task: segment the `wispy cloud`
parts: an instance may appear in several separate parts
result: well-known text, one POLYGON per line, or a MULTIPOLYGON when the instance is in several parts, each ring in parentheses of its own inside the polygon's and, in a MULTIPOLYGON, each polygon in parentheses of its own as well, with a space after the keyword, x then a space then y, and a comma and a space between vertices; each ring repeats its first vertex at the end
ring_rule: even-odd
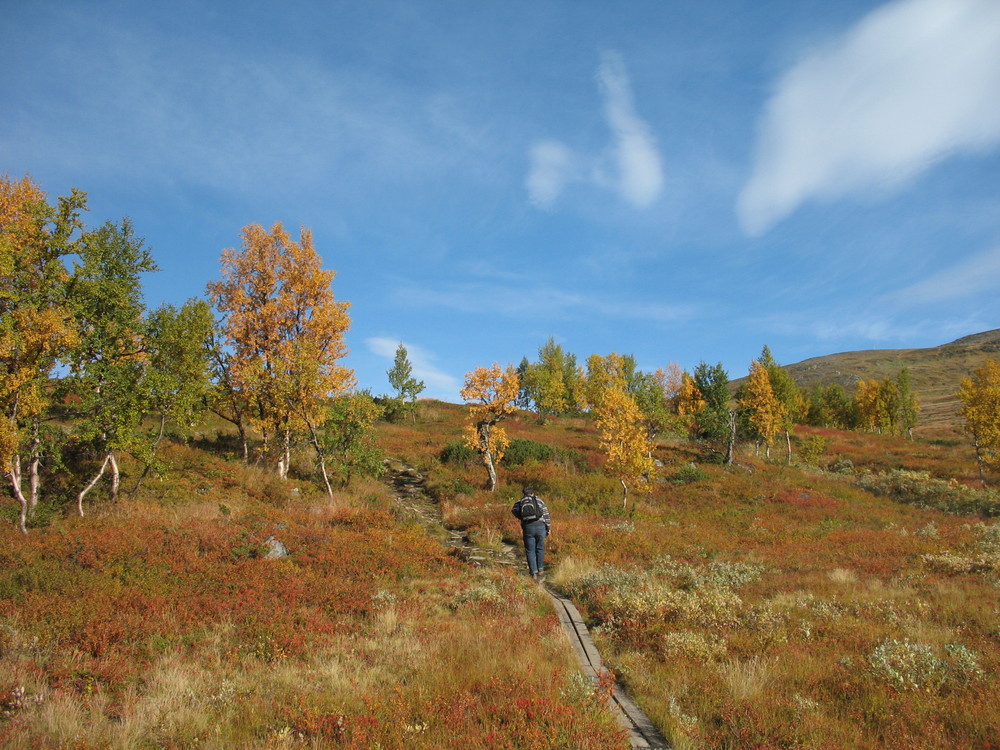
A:
POLYGON ((407 357, 412 367, 412 376, 424 382, 430 395, 437 397, 442 397, 453 398, 461 386, 461 382, 456 378, 438 369, 434 363, 437 358, 433 353, 417 345, 403 342, 397 339, 384 337, 372 337, 365 340, 366 346, 370 352, 391 362, 394 360, 396 351, 401 342, 407 350, 407 357))
POLYGON ((995 0, 898 0, 872 12, 842 36, 804 58, 782 77, 761 118, 753 173, 738 198, 737 211, 744 230, 751 235, 762 234, 809 200, 837 198, 856 191, 882 191, 903 185, 937 161, 957 153, 982 151, 1000 143, 1000 4, 995 0))
POLYGON ((421 183, 434 179, 482 176, 474 167, 494 160, 488 137, 459 100, 433 91, 414 89, 373 68, 325 60, 303 50, 265 45, 248 52, 237 37, 216 36, 207 30, 181 40, 148 28, 142 18, 119 19, 117 24, 107 24, 103 16, 62 5, 59 22, 54 26, 52 52, 31 71, 41 85, 57 81, 61 95, 40 96, 12 115, 0 138, 0 158, 11 151, 34 161, 54 161, 87 175, 132 176, 137 172, 217 188, 274 196, 278 185, 296 184, 335 189, 345 195, 355 194, 359 187, 421 183), (89 60, 86 66, 73 64, 76 58, 89 60))
POLYGON ((550 208, 556 201, 568 183, 578 178, 576 166, 577 158, 567 146, 557 141, 547 140, 533 144, 530 153, 531 168, 525 181, 530 201, 539 208, 550 208))
POLYGON ((953 314, 934 314, 926 310, 923 315, 910 309, 905 313, 877 301, 866 307, 798 309, 792 314, 772 314, 753 319, 752 325, 765 336, 772 335, 811 340, 830 352, 866 348, 908 348, 914 346, 934 346, 947 343, 972 331, 986 330, 996 323, 987 315, 958 310, 953 314))
POLYGON ((994 299, 1000 299, 1000 245, 938 272, 918 282, 886 296, 885 300, 900 308, 911 308, 994 292, 994 299))
POLYGON ((617 53, 609 52, 603 55, 595 77, 602 97, 605 119, 611 132, 612 142, 607 154, 597 155, 578 153, 562 142, 552 139, 535 142, 529 152, 530 167, 525 182, 530 202, 541 208, 551 208, 569 185, 575 182, 583 182, 613 190, 629 203, 638 208, 647 208, 659 197, 663 189, 662 160, 651 129, 636 110, 630 81, 623 61, 617 53))
POLYGON ((838 342, 849 342, 868 341, 872 348, 911 348, 916 341, 918 346, 935 346, 945 344, 973 331, 983 330, 982 321, 968 316, 944 319, 930 318, 901 321, 891 317, 851 317, 849 312, 837 322, 817 320, 804 328, 813 333, 816 339, 836 348, 838 342))
POLYGON ((394 291, 394 298, 401 304, 417 307, 438 307, 468 313, 479 313, 484 309, 495 310, 497 314, 513 319, 558 320, 586 321, 592 319, 634 320, 655 323, 675 323, 693 318, 698 313, 694 306, 681 304, 673 305, 633 300, 602 299, 583 293, 565 291, 542 284, 525 283, 512 286, 481 283, 465 283, 436 288, 405 285, 394 291), (530 300, 530 304, 511 304, 511 300, 530 300))

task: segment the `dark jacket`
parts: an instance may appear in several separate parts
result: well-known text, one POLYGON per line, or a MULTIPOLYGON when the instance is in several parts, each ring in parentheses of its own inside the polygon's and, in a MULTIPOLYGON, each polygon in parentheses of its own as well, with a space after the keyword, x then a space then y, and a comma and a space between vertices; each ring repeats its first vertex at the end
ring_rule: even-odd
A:
MULTIPOLYGON (((534 496, 542 513, 541 520, 545 524, 547 532, 551 532, 551 517, 548 508, 541 498, 536 495, 534 496)), ((511 511, 516 518, 521 519, 521 506, 527 497, 523 497, 513 504, 511 511)), ((526 523, 522 520, 522 526, 526 523)))

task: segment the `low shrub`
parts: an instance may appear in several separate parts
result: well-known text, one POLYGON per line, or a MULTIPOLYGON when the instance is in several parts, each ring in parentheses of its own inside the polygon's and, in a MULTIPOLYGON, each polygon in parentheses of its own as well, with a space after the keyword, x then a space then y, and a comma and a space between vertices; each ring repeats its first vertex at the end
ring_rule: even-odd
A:
POLYGON ((439 456, 441 462, 447 464, 470 465, 479 460, 475 450, 468 445, 463 439, 449 441, 442 450, 439 456))
POLYGON ((857 477, 857 484, 864 489, 899 502, 958 515, 982 515, 988 517, 1000 516, 1000 492, 989 489, 976 489, 952 480, 944 480, 931 477, 929 473, 901 470, 894 470, 878 474, 863 474, 857 477))
POLYGON ((759 580, 765 569, 761 565, 736 561, 712 561, 705 565, 699 565, 671 559, 670 556, 662 556, 654 561, 652 567, 655 573, 669 577, 677 588, 686 589, 711 587, 718 588, 737 588, 759 580))
POLYGON ((799 443, 798 452, 799 457, 803 463, 814 466, 818 464, 820 458, 826 451, 828 444, 828 440, 824 437, 814 434, 806 437, 799 443))
POLYGON ((519 466, 531 461, 542 462, 554 460, 556 453, 555 449, 547 444, 525 439, 516 438, 511 441, 504 454, 502 464, 510 466, 519 466))
POLYGON ((898 690, 936 692, 947 683, 954 685, 966 685, 983 678, 985 674, 979 663, 979 656, 976 652, 961 644, 946 644, 945 649, 945 658, 940 658, 931 646, 904 639, 887 638, 875 648, 869 658, 869 666, 876 677, 888 683, 898 690))
POLYGON ((854 463, 849 459, 845 457, 839 457, 831 462, 828 467, 828 470, 834 473, 841 474, 852 474, 855 470, 854 463))
POLYGON ((718 660, 726 655, 727 647, 724 641, 718 635, 686 630, 681 630, 664 634, 663 639, 663 651, 666 656, 672 658, 682 658, 701 663, 706 663, 718 660))
POLYGON ((688 484, 705 481, 709 478, 709 474, 695 464, 691 463, 682 467, 669 476, 669 481, 679 484, 688 484))

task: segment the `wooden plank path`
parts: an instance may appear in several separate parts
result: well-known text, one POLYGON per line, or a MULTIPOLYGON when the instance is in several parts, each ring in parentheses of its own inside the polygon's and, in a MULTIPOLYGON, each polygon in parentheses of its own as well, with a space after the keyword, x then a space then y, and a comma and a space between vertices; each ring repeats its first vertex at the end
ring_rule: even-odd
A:
MULTIPOLYGON (((584 673, 597 689, 601 683, 601 678, 607 671, 582 617, 571 600, 546 585, 544 589, 552 600, 562 625, 569 638, 584 673)), ((611 691, 608 697, 609 705, 622 727, 627 731, 631 748, 665 749, 672 747, 648 717, 619 685, 611 691)))
MULTIPOLYGON (((389 483, 396 491, 396 500, 404 508, 423 520, 425 524, 447 532, 443 543, 461 550, 466 561, 476 565, 487 563, 518 566, 518 550, 506 543, 501 550, 474 548, 464 534, 445 528, 438 509, 433 508, 423 489, 423 478, 417 471, 398 462, 389 460, 386 464, 389 471, 389 483)), ((601 688, 601 678, 608 673, 581 615, 572 601, 549 586, 544 584, 543 589, 549 596, 582 670, 596 690, 601 688)), ((621 685, 615 685, 608 695, 608 706, 627 734, 631 749, 668 750, 671 746, 648 717, 635 703, 621 685)), ((520 564, 526 569, 526 563, 522 558, 520 564)))

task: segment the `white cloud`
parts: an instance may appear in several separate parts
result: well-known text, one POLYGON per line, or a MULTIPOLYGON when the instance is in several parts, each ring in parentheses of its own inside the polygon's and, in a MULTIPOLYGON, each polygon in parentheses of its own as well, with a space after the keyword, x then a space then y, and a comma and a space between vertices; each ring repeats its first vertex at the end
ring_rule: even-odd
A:
POLYGON ((547 140, 535 143, 529 152, 530 166, 525 182, 531 203, 541 208, 551 208, 568 184, 580 181, 615 191, 625 200, 637 208, 646 208, 658 198, 663 189, 662 161, 650 127, 637 113, 629 80, 624 64, 619 55, 610 52, 604 54, 597 71, 596 78, 603 103, 605 118, 612 135, 612 144, 608 155, 595 156, 578 153, 559 141, 547 140))
POLYGON ((419 346, 403 342, 397 339, 384 337, 373 337, 366 339, 365 343, 369 351, 376 355, 384 358, 390 362, 394 360, 396 351, 401 342, 407 350, 407 357, 412 367, 412 376, 424 382, 429 394, 448 394, 447 398, 453 398, 462 385, 460 380, 438 369, 433 363, 437 358, 434 354, 419 346))
POLYGON ((598 71, 597 78, 604 100, 605 114, 615 140, 613 152, 617 175, 617 186, 622 196, 634 205, 641 208, 647 207, 659 196, 663 186, 661 159, 649 126, 636 112, 629 80, 621 57, 614 53, 605 53, 598 71))
POLYGON ((753 172, 738 198, 737 213, 746 233, 762 234, 809 199, 835 199, 852 192, 898 188, 937 161, 956 153, 982 151, 1000 144, 1000 3, 995 0, 898 0, 870 13, 842 36, 803 59, 782 77, 762 116, 753 172))

